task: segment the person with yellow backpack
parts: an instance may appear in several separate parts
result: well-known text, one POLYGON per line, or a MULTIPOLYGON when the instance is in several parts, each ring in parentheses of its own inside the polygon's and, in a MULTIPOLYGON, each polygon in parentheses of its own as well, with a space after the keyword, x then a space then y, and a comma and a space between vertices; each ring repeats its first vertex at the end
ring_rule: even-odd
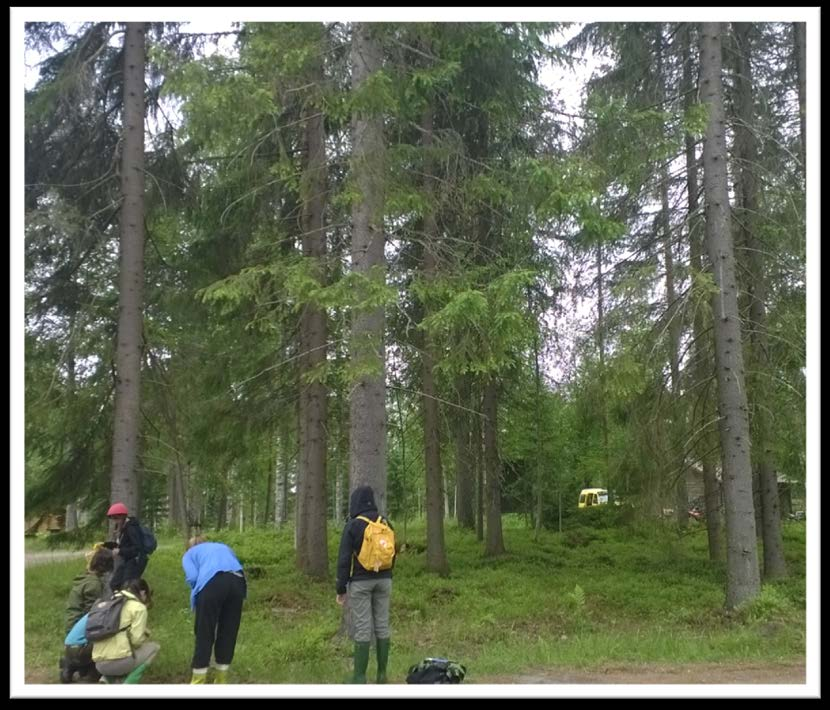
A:
POLYGON ((351 683, 365 683, 372 635, 376 638, 377 663, 377 684, 386 683, 390 643, 389 613, 395 552, 394 532, 386 519, 378 513, 373 490, 370 486, 359 486, 351 493, 350 500, 349 519, 342 534, 337 563, 336 600, 341 606, 348 601, 354 629, 354 669, 351 683))

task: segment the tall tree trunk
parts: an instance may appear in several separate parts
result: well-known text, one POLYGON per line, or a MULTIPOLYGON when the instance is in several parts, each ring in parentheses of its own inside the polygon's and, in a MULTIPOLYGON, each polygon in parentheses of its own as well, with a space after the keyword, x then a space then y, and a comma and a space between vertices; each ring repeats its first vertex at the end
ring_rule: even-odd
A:
MULTIPOLYGON (((666 311, 668 322, 671 389, 670 399, 671 421, 669 432, 669 443, 670 459, 675 478, 674 483, 676 524, 683 529, 688 523, 688 496, 686 482, 685 454, 681 439, 684 418, 681 411, 679 354, 681 331, 681 320, 676 301, 677 299, 674 282, 674 270, 669 200, 669 179, 668 162, 662 159, 660 171, 660 193, 661 205, 660 220, 665 269, 666 311)), ((662 24, 658 23, 656 30, 657 34, 657 56, 658 102, 666 102, 668 93, 664 65, 664 55, 665 49, 662 24)))
POLYGON ((600 371, 600 411, 603 440, 603 454, 604 468, 601 481, 590 481, 595 485, 608 485, 610 476, 608 416, 605 393, 606 389, 605 356, 605 338, 604 305, 602 262, 602 245, 597 243, 596 258, 597 280, 597 297, 598 317, 596 334, 600 371))
POLYGON ((189 476, 189 465, 183 461, 180 452, 176 451, 176 465, 173 473, 174 477, 174 485, 176 492, 176 508, 174 521, 174 525, 182 534, 186 535, 192 522, 186 494, 186 481, 189 476))
MULTIPOLYGON (((66 395, 67 409, 73 405, 76 395, 76 361, 74 341, 75 323, 76 325, 76 314, 73 310, 69 317, 69 336, 65 352, 65 359, 67 374, 67 382, 66 395)), ((71 532, 78 528, 78 508, 76 504, 76 500, 73 500, 66 505, 65 512, 65 521, 64 528, 66 532, 71 532)))
POLYGON ((265 506, 263 514, 263 520, 266 526, 272 517, 272 502, 274 499, 274 480, 275 468, 272 457, 269 461, 269 467, 266 487, 265 506))
POLYGON ((78 522, 77 507, 74 502, 66 505, 65 510, 65 523, 64 528, 66 532, 71 532, 78 528, 78 522))
POLYGON ((720 425, 720 433, 726 517, 727 552, 727 574, 726 607, 732 608, 755 597, 760 590, 754 510, 752 498, 752 476, 747 406, 733 243, 730 227, 727 182, 727 161, 722 76, 722 23, 702 23, 700 40, 701 98, 709 113, 703 151, 706 234, 706 243, 717 291, 712 300, 720 425))
POLYGON ((401 407, 400 389, 396 387, 395 394, 395 400, 398 417, 399 444, 401 453, 401 485, 403 493, 401 502, 403 511, 403 532, 402 543, 406 541, 406 532, 408 519, 407 490, 406 474, 407 470, 406 439, 406 425, 402 405, 401 407))
POLYGON ((116 360, 116 384, 110 500, 123 502, 132 514, 139 514, 141 501, 138 482, 137 465, 140 441, 140 371, 142 363, 144 210, 144 97, 145 23, 127 23, 124 44, 124 98, 123 141, 121 167, 121 196, 119 268, 119 309, 116 360))
POLYGON ((542 436, 542 412, 541 408, 542 388, 539 358, 538 334, 534 341, 534 369, 536 397, 535 408, 536 430, 536 463, 535 492, 535 537, 537 541, 541 531, 543 519, 543 466, 542 457, 543 453, 542 436))
POLYGON ((185 488, 184 462, 181 451, 181 438, 177 424, 176 405, 171 394, 172 390, 171 382, 163 364, 150 349, 148 352, 150 365, 163 385, 161 396, 161 405, 162 415, 166 423, 173 443, 172 447, 176 464, 168 469, 168 475, 172 477, 170 485, 170 504, 168 514, 168 520, 170 525, 186 535, 190 524, 185 488))
POLYGON ((806 179, 806 22, 793 23, 794 41, 794 52, 796 69, 800 124, 800 154, 803 173, 806 179))
POLYGON ((176 485, 175 466, 171 461, 164 466, 167 480, 167 497, 168 501, 167 518, 167 523, 170 528, 176 528, 178 524, 177 510, 179 510, 179 506, 177 498, 178 492, 176 485))
POLYGON ((347 435, 347 424, 342 420, 338 425, 338 434, 336 448, 335 489, 334 514, 334 520, 341 524, 346 515, 345 504, 348 487, 347 475, 343 476, 348 470, 347 466, 344 466, 345 460, 345 452, 348 446, 347 435))
POLYGON ((466 410, 469 406, 469 376, 459 376, 456 380, 456 387, 458 406, 466 409, 457 409, 451 418, 455 438, 456 462, 455 472, 456 476, 456 507, 458 524, 462 528, 475 530, 475 482, 471 456, 471 439, 470 414, 466 410))
POLYGON ((449 518, 452 513, 452 505, 450 501, 450 487, 447 480, 446 470, 442 470, 442 480, 443 502, 442 508, 443 512, 443 518, 449 518))
POLYGON ((229 487, 228 474, 228 470, 226 469, 222 473, 221 487, 219 493, 219 499, 217 513, 217 529, 223 529, 231 518, 229 512, 229 500, 228 491, 229 487))
POLYGON ((275 524, 280 528, 287 523, 288 507, 290 455, 290 436, 289 426, 287 421, 281 422, 280 431, 279 447, 280 453, 280 465, 276 475, 277 481, 275 496, 275 524))
MULTIPOLYGON (((335 404, 335 411, 330 419, 337 422, 336 426, 337 436, 335 443, 335 456, 336 460, 335 481, 334 518, 338 526, 342 525, 348 514, 348 462, 349 440, 349 423, 348 418, 349 404, 347 395, 342 387, 336 389, 335 404)), ((348 356, 347 348, 341 340, 335 346, 335 367, 341 369, 345 366, 348 356)))
POLYGON ((770 372, 766 317, 766 278, 763 260, 764 246, 758 238, 757 223, 759 185, 754 171, 758 161, 757 140, 753 128, 755 124, 751 53, 751 23, 732 23, 737 44, 736 109, 738 120, 735 130, 735 150, 740 176, 742 204, 738 214, 738 222, 744 246, 743 259, 748 275, 750 307, 750 362, 749 393, 752 406, 753 461, 756 468, 760 489, 765 578, 770 579, 787 576, 787 569, 784 557, 777 475, 774 468, 769 438, 772 431, 768 416, 767 385, 766 378, 770 372))
MULTIPOLYGON (((722 519, 721 491, 717 478, 709 443, 711 438, 701 433, 696 446, 703 472, 704 494, 709 556, 712 561, 723 561, 725 556, 722 519)), ((687 183, 690 263, 693 276, 702 273, 703 227, 699 212, 698 192, 699 188, 695 139, 687 132, 685 138, 685 148, 687 183)), ((702 310, 695 307, 693 322, 694 352, 692 359, 694 366, 694 377, 698 387, 703 387, 713 374, 709 357, 708 337, 702 310)), ((687 23, 682 37, 684 62, 683 67, 683 91, 686 110, 690 109, 696 100, 692 66, 692 25, 687 23)), ((696 428, 705 428, 708 409, 705 405, 708 396, 704 401, 696 428)))
POLYGON ((505 550, 503 539, 501 512, 501 464, 497 447, 498 425, 497 415, 498 411, 498 394, 495 376, 490 375, 484 389, 483 407, 484 421, 484 437, 486 477, 486 489, 487 511, 485 556, 494 556, 503 554, 505 550))
MULTIPOLYGON (((358 307, 353 310, 351 348, 352 365, 360 373, 351 389, 350 416, 350 491, 360 485, 370 485, 374 490, 376 502, 381 513, 387 510, 387 485, 385 379, 384 311, 382 307, 358 307)), ((352 171, 358 196, 352 210, 353 229, 351 250, 352 268, 355 274, 381 284, 385 282, 384 228, 383 223, 384 201, 384 156, 383 115, 356 107, 352 118, 352 171)), ((366 82, 381 69, 381 47, 373 35, 374 26, 365 23, 355 23, 353 32, 351 56, 353 69, 352 87, 356 94, 365 89, 366 82)))
MULTIPOLYGON (((473 463, 477 485, 476 508, 476 536, 479 541, 484 541, 484 519, 485 497, 484 468, 482 441, 482 416, 478 413, 473 416, 471 440, 471 459, 473 463)), ((474 398, 476 412, 481 412, 481 398, 474 385, 473 390, 477 394, 474 398)))
MULTIPOLYGON (((326 362, 327 326, 325 308, 313 303, 305 303, 300 322, 300 374, 299 425, 300 463, 298 481, 298 503, 302 504, 299 510, 297 562, 299 569, 311 577, 324 579, 328 571, 327 533, 326 464, 327 447, 326 430, 327 391, 320 372, 326 362)), ((302 251, 313 279, 321 285, 325 284, 326 235, 324 225, 326 177, 325 131, 323 117, 315 102, 307 101, 303 109, 306 132, 306 168, 303 184, 303 222, 302 251)), ((311 70, 310 81, 320 90, 324 79, 322 57, 318 56, 311 70)))
MULTIPOLYGON (((427 539, 426 562, 427 569, 442 576, 449 574, 444 538, 444 514, 447 509, 446 500, 442 501, 442 491, 445 499, 447 494, 443 473, 440 453, 439 410, 433 369, 436 363, 432 339, 427 332, 423 337, 422 358, 422 401, 427 508, 427 539)), ((422 268, 425 280, 428 284, 436 278, 438 268, 436 255, 438 230, 434 209, 431 205, 424 219, 424 243, 422 268)), ((424 185, 427 200, 430 204, 435 198, 435 179, 432 174, 433 164, 430 154, 433 142, 433 107, 430 102, 425 109, 422 119, 422 144, 425 152, 424 185)), ((430 314, 429 305, 422 305, 424 318, 430 314)))

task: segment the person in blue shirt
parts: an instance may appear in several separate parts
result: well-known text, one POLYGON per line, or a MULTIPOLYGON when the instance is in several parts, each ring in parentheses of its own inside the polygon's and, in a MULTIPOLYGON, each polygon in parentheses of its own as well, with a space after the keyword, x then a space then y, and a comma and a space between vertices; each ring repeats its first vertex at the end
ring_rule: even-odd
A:
POLYGON ((80 677, 95 682, 100 677, 91 658, 92 646, 85 637, 88 612, 75 622, 68 632, 64 642, 65 646, 65 654, 61 666, 61 683, 71 683, 74 679, 74 674, 77 670, 80 677))
POLYGON ((208 682, 208 672, 212 652, 216 658, 212 681, 218 684, 227 683, 228 668, 233 658, 237 636, 241 621, 242 605, 247 593, 247 587, 242 565, 230 547, 222 543, 207 541, 202 535, 189 539, 182 561, 186 581, 191 587, 191 609, 195 609, 195 649, 191 664, 192 672, 191 684, 203 684, 208 682))

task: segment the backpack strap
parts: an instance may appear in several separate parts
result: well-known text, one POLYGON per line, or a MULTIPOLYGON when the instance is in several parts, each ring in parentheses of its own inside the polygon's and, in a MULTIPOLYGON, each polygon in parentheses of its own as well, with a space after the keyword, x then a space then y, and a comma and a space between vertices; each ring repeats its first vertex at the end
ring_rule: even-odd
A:
POLYGON ((365 521, 368 523, 374 522, 377 523, 382 523, 382 518, 383 516, 379 514, 377 520, 373 521, 368 518, 364 516, 356 516, 356 519, 360 519, 365 521))

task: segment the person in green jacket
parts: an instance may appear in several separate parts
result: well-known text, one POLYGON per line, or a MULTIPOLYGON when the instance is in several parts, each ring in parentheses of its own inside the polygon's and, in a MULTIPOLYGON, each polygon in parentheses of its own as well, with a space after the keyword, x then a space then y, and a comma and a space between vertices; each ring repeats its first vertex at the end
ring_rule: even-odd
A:
MULTIPOLYGON (((81 617, 87 614, 96 600, 109 595, 109 578, 113 569, 113 557, 110 550, 99 546, 90 557, 86 572, 75 577, 72 588, 68 596, 65 613, 65 625, 67 635, 81 617)), ((92 646, 88 644, 83 646, 65 646, 63 656, 60 662, 60 679, 62 683, 72 683, 76 672, 81 677, 93 677, 97 681, 97 674, 91 658, 92 646)))

